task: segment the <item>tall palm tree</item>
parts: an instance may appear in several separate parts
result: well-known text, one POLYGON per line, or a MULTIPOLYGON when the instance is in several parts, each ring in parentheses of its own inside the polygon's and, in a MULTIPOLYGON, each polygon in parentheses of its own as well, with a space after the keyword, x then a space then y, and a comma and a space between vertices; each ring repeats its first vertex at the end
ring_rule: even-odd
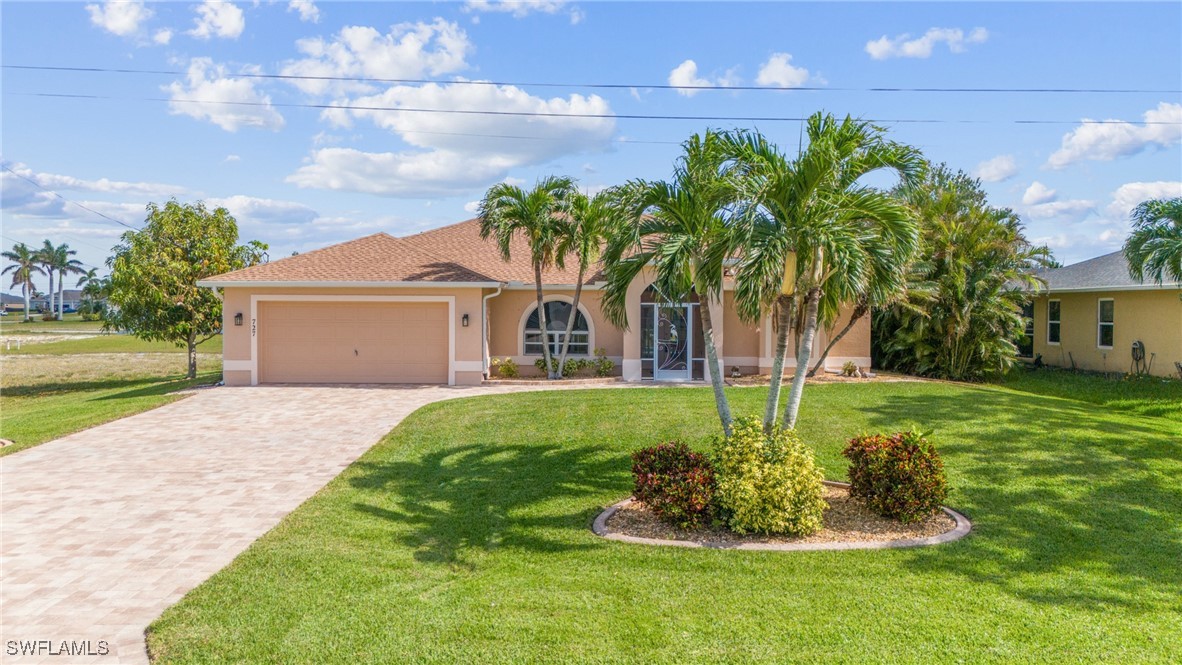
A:
POLYGON ((505 261, 510 260, 513 237, 520 235, 525 239, 529 248, 535 279, 539 326, 543 336, 542 346, 548 379, 559 378, 552 363, 552 357, 542 289, 543 271, 554 265, 563 266, 563 256, 558 247, 569 199, 575 187, 571 178, 550 176, 537 181, 533 189, 528 192, 517 186, 506 183, 496 184, 487 191, 480 205, 481 237, 485 239, 494 237, 505 261))
POLYGON ((1166 277, 1182 283, 1182 196, 1169 199, 1158 199, 1145 201, 1137 206, 1132 213, 1133 231, 1124 244, 1123 250, 1129 264, 1130 276, 1143 281, 1147 276, 1153 278, 1160 286, 1166 277))
POLYGON ((0 274, 13 273, 10 288, 20 286, 24 300, 24 314, 26 322, 30 321, 30 295, 36 289, 33 279, 33 275, 43 275, 44 272, 39 264, 38 253, 24 243, 18 243, 9 251, 4 251, 0 256, 13 263, 2 270, 0 274))
POLYGON ((603 243, 613 229, 620 225, 622 216, 618 202, 619 190, 611 188, 591 196, 578 192, 572 193, 569 203, 568 212, 560 231, 559 256, 572 255, 577 262, 578 272, 571 311, 567 324, 558 362, 558 372, 560 376, 565 375, 565 364, 569 349, 570 339, 577 316, 584 281, 588 270, 598 261, 603 243))
POLYGON ((809 118, 806 125, 808 145, 792 160, 755 132, 729 135, 726 149, 736 161, 753 207, 743 217, 746 226, 741 259, 736 271, 736 299, 741 316, 756 318, 773 306, 778 313, 777 345, 764 421, 769 429, 776 422, 784 356, 787 348, 788 316, 793 281, 803 309, 803 327, 796 356, 796 369, 784 414, 784 425, 791 429, 796 423, 814 338, 823 307, 831 318, 841 300, 849 300, 859 284, 866 284, 876 265, 908 261, 916 248, 918 230, 910 210, 885 192, 860 184, 858 180, 874 170, 893 169, 904 181, 917 180, 926 168, 918 149, 885 139, 885 130, 847 116, 843 121, 819 112, 809 118))
POLYGON ((735 229, 731 219, 738 200, 738 190, 725 165, 726 160, 719 134, 708 130, 704 136, 695 135, 683 144, 683 152, 669 181, 631 181, 619 192, 629 220, 610 240, 605 251, 606 281, 603 298, 604 314, 618 327, 627 328, 626 294, 634 279, 647 267, 654 269, 656 289, 667 298, 684 300, 697 294, 709 373, 720 421, 725 434, 730 437, 733 419, 723 387, 723 378, 716 347, 710 305, 721 301, 725 265, 735 248, 735 229))
POLYGON ((64 285, 67 274, 84 274, 85 270, 81 261, 72 258, 78 251, 69 249, 68 244, 63 244, 55 248, 54 262, 58 271, 58 319, 64 318, 64 285))
POLYGON ((46 239, 40 249, 36 250, 37 261, 47 276, 49 281, 49 287, 46 295, 49 307, 49 315, 54 317, 55 307, 55 300, 54 277, 56 269, 55 262, 56 258, 55 254, 57 249, 50 240, 46 239))

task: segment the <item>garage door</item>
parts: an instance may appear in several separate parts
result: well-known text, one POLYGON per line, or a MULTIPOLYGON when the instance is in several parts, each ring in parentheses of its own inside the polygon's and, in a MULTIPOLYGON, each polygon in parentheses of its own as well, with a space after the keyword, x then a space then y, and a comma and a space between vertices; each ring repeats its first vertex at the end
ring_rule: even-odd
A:
POLYGON ((448 305, 444 303, 348 303, 271 301, 258 303, 258 369, 260 383, 448 383, 448 305))

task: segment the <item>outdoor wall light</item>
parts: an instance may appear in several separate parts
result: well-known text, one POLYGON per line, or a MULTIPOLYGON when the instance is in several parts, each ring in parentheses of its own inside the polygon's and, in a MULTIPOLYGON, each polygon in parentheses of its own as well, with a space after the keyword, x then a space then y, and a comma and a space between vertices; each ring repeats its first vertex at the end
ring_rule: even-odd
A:
POLYGON ((241 326, 243 323, 243 313, 236 313, 234 317, 234 326, 241 326))
POLYGON ((468 327, 469 325, 469 316, 466 312, 462 317, 461 322, 462 327, 468 327))

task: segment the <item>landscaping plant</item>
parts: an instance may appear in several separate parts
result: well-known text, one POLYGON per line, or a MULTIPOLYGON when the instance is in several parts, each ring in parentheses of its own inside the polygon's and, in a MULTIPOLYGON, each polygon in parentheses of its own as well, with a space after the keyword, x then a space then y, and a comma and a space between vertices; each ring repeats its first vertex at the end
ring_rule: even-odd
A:
POLYGON ((499 376, 506 378, 518 378, 520 375, 520 369, 517 363, 509 356, 504 358, 492 358, 490 363, 496 370, 499 376))
POLYGON ((595 373, 596 377, 611 377, 615 368, 615 363, 606 356, 606 351, 603 347, 595 349, 595 359, 590 361, 595 373))
POLYGON ((874 511, 905 523, 920 521, 938 512, 948 493, 948 489, 942 461, 934 447, 919 433, 908 431, 887 435, 879 434, 859 436, 851 440, 842 453, 852 462, 849 471, 851 496, 862 500, 874 511))
POLYGON ((732 530, 740 534, 751 532, 802 536, 811 534, 821 529, 823 512, 827 506, 823 498, 823 472, 815 463, 813 452, 804 445, 795 431, 775 426, 765 434, 762 421, 752 416, 735 420, 733 435, 716 440, 713 459, 717 485, 716 502, 732 530))
POLYGON ((858 368, 856 364, 852 361, 846 361, 842 367, 842 372, 843 376, 850 377, 856 376, 858 372, 858 368))
POLYGON ((634 497, 645 504, 655 515, 672 524, 685 528, 699 527, 709 522, 713 515, 713 502, 715 491, 715 475, 709 459, 703 454, 694 452, 683 442, 670 442, 639 450, 632 454, 632 471, 634 479, 634 497))

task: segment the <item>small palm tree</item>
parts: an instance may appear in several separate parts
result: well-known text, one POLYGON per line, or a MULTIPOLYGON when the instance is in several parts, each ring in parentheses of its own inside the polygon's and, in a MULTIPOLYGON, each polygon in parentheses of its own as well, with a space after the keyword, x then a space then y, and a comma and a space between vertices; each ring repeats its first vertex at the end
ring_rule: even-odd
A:
POLYGON ((24 316, 26 322, 30 321, 30 296, 36 289, 33 279, 33 275, 45 275, 40 265, 38 253, 24 243, 18 243, 9 251, 5 251, 1 254, 4 259, 11 261, 11 265, 5 267, 0 274, 13 273, 10 288, 20 286, 24 300, 24 316))
POLYGON ((572 255, 577 263, 578 276, 576 281, 572 306, 558 360, 558 372, 560 376, 565 375, 565 365, 574 324, 576 320, 583 287, 587 271, 598 261, 604 241, 610 235, 611 230, 621 225, 622 213, 618 203, 619 189, 608 189, 591 196, 576 191, 571 195, 566 218, 561 226, 559 256, 572 255))
POLYGON ((605 252, 606 282, 603 298, 604 314, 618 327, 627 329, 626 294, 635 278, 648 266, 656 272, 655 285, 661 294, 681 302, 695 295, 698 301, 710 379, 722 428, 727 437, 731 435, 733 418, 723 387, 723 378, 716 347, 710 305, 721 301, 724 267, 734 248, 735 233, 731 218, 738 199, 737 187, 727 170, 719 134, 708 130, 704 136, 695 135, 686 141, 671 181, 630 181, 619 193, 628 221, 609 241, 605 252))
POLYGON ((787 347, 789 311, 794 307, 793 294, 803 294, 803 327, 796 356, 797 365, 784 415, 784 425, 791 429, 796 423, 814 337, 822 316, 831 320, 841 302, 852 300, 859 285, 868 284, 876 266, 908 262, 918 243, 918 230, 910 210, 887 193, 858 183, 864 175, 883 168, 895 171, 905 181, 917 180, 926 166, 916 148, 885 140, 885 130, 848 117, 839 121, 831 115, 816 113, 807 121, 808 144, 795 159, 790 159, 757 133, 737 133, 727 137, 727 151, 737 163, 751 207, 743 216, 746 228, 742 242, 743 257, 736 271, 736 301, 740 314, 751 321, 773 307, 778 317, 777 343, 764 420, 765 427, 771 428, 777 420, 780 381, 787 347))
POLYGON ((562 267, 563 257, 558 248, 569 199, 574 189, 574 182, 568 177, 548 177, 538 181, 533 189, 527 192, 517 186, 506 183, 496 184, 488 190, 480 204, 481 238, 494 238, 504 259, 510 261, 513 238, 519 235, 525 239, 529 248, 535 279, 539 324, 543 335, 542 346, 548 379, 559 378, 552 363, 552 357, 542 289, 543 271, 556 264, 562 267))
POLYGON ((1130 276, 1138 280, 1143 280, 1147 277, 1154 279, 1160 286, 1166 278, 1182 283, 1182 196, 1177 198, 1148 200, 1137 206, 1132 213, 1133 231, 1122 248, 1129 265, 1130 276))

